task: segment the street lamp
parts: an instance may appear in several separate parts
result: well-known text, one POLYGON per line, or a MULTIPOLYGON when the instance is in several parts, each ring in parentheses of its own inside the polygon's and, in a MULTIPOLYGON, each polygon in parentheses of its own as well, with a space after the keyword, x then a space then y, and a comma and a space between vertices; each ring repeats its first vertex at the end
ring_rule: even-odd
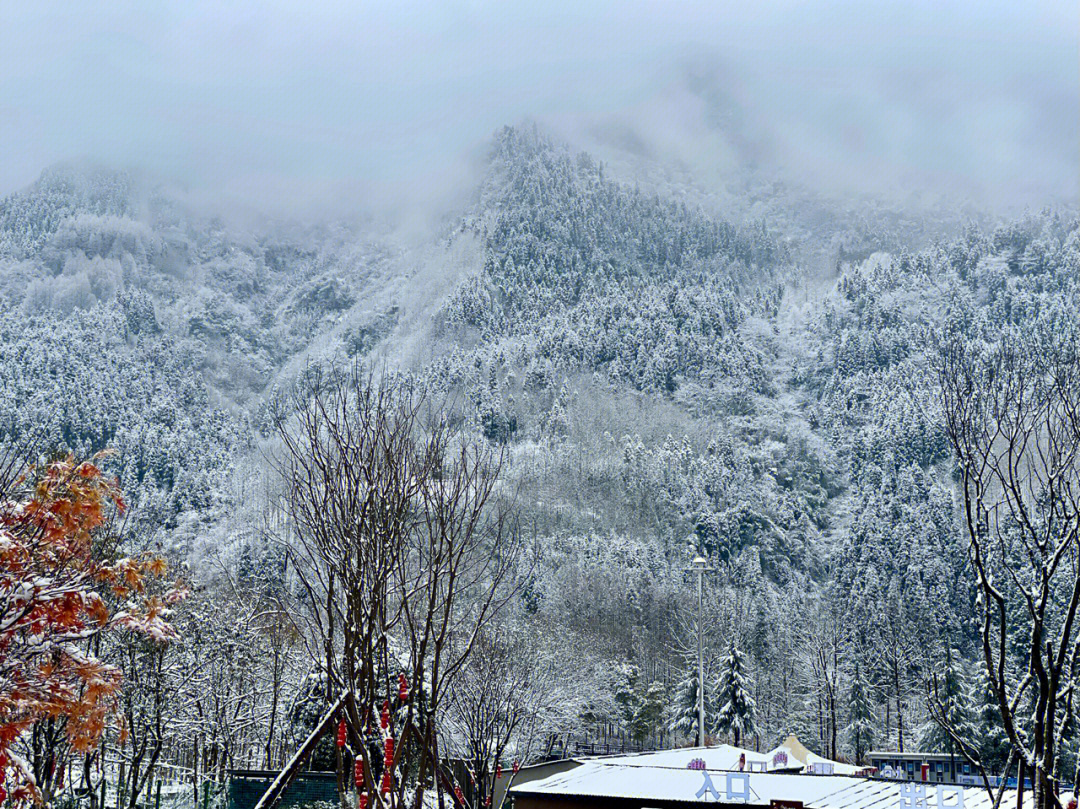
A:
POLYGON ((699 554, 692 562, 690 567, 685 570, 697 572, 698 596, 698 617, 697 621, 698 635, 698 692, 697 696, 698 730, 699 746, 705 747, 704 685, 703 638, 703 582, 704 574, 712 569, 708 567, 707 560, 699 554))

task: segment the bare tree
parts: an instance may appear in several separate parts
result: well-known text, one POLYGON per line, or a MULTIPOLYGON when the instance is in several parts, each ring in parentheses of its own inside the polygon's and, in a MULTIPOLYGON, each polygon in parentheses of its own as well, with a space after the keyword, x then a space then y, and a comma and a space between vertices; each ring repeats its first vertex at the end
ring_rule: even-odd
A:
POLYGON ((1015 329, 982 344, 958 335, 943 342, 939 377, 946 432, 956 457, 971 570, 976 584, 981 644, 990 684, 996 695, 1004 727, 1022 770, 1033 775, 1035 805, 1041 809, 1057 806, 1063 716, 1071 714, 1078 655, 1076 617, 1080 596, 1080 358, 1069 318, 1023 330, 1015 329))
POLYGON ((535 634, 524 629, 490 625, 478 637, 476 648, 454 684, 450 700, 445 734, 453 737, 470 766, 475 782, 474 794, 477 806, 488 806, 495 791, 498 768, 510 752, 517 761, 529 760, 529 744, 535 737, 544 711, 554 696, 557 687, 552 659, 541 646, 535 634))
POLYGON ((348 757, 361 760, 357 772, 375 805, 403 806, 410 798, 419 808, 426 788, 436 786, 440 802, 454 784, 440 766, 438 721, 449 686, 466 661, 484 624, 513 593, 519 546, 512 501, 499 485, 504 455, 467 430, 445 403, 438 407, 410 380, 365 374, 358 369, 343 376, 321 377, 278 418, 278 429, 285 451, 281 467, 294 540, 289 543, 291 564, 310 609, 314 643, 326 671, 331 693, 347 693, 343 714, 349 746, 338 758, 343 787, 348 757))
POLYGON ((806 627, 803 643, 808 661, 806 669, 810 686, 816 697, 820 748, 829 758, 836 759, 838 755, 838 737, 840 726, 839 701, 843 644, 842 628, 837 614, 831 610, 823 612, 813 627, 806 627))

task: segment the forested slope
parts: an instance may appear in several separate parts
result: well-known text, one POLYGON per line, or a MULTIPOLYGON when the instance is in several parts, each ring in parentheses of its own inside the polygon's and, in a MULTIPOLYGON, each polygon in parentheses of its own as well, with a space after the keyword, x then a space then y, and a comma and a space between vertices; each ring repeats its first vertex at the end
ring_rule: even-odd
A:
MULTIPOLYGON (((711 561, 705 622, 713 668, 734 637, 745 656, 759 719, 751 743, 766 747, 790 731, 827 754, 850 754, 854 710, 869 710, 882 747, 926 733, 925 678, 948 657, 963 671, 973 659, 972 604, 953 506, 951 469, 934 394, 933 337, 949 327, 978 335, 1069 314, 1080 266, 1076 217, 1050 213, 904 250, 902 241, 919 227, 887 209, 741 222, 613 178, 602 164, 526 127, 497 132, 472 204, 423 253, 429 274, 446 257, 441 277, 424 284, 408 265, 417 252, 364 225, 237 227, 199 216, 165 192, 121 173, 59 167, 0 205, 0 436, 9 443, 36 437, 42 449, 91 453, 109 446, 140 537, 190 562, 196 586, 216 587, 215 555, 234 577, 256 580, 269 552, 258 526, 273 515, 267 406, 317 361, 404 362, 435 393, 455 397, 478 432, 508 452, 507 477, 517 486, 522 525, 539 560, 507 619, 544 637, 535 653, 573 660, 539 734, 615 732, 642 740, 668 740, 694 702, 687 675, 694 617, 685 566, 700 551, 711 561), (829 252, 829 267, 810 263, 829 252)), ((285 687, 299 700, 311 673, 301 669, 285 687)))
POLYGON ((15 445, 29 441, 42 450, 91 454, 110 447, 119 453, 107 461, 135 508, 132 513, 139 535, 186 555, 199 534, 220 542, 229 529, 220 520, 235 496, 237 470, 246 465, 254 450, 263 398, 284 364, 341 319, 385 257, 378 246, 333 232, 306 233, 275 229, 263 235, 235 236, 214 219, 196 217, 156 189, 148 189, 123 172, 60 166, 45 172, 37 184, 0 202, 0 438, 15 445))

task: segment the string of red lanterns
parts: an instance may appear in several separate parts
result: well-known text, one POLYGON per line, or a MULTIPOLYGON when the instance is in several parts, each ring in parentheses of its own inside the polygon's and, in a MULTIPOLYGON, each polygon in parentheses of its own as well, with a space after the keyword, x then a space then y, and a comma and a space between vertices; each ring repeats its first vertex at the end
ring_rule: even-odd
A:
MULTIPOLYGON (((391 707, 388 699, 383 702, 379 716, 379 723, 384 735, 384 763, 379 789, 383 795, 389 795, 392 789, 392 770, 394 763, 395 739, 390 733, 391 707)), ((367 809, 370 798, 364 788, 364 760, 358 756, 354 761, 354 781, 357 792, 357 809, 367 809)), ((403 671, 398 676, 398 698, 401 703, 407 702, 410 695, 408 679, 403 671)), ((344 748, 347 740, 347 729, 345 719, 341 718, 338 723, 336 743, 338 748, 344 748)), ((365 711, 364 724, 364 736, 370 732, 371 713, 365 711)), ((464 798, 460 788, 455 786, 455 796, 459 804, 464 805, 464 798)), ((0 768, 0 786, 3 782, 3 772, 0 768)))

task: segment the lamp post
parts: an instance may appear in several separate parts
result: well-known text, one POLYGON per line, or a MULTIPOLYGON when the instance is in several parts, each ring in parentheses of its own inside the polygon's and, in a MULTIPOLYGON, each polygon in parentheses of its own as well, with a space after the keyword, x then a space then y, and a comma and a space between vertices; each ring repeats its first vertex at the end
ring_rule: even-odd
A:
POLYGON ((687 570, 697 572, 698 598, 698 616, 697 620, 698 638, 698 692, 697 696, 698 732, 699 746, 705 747, 704 679, 703 642, 703 582, 704 574, 710 569, 705 558, 698 555, 687 570))

